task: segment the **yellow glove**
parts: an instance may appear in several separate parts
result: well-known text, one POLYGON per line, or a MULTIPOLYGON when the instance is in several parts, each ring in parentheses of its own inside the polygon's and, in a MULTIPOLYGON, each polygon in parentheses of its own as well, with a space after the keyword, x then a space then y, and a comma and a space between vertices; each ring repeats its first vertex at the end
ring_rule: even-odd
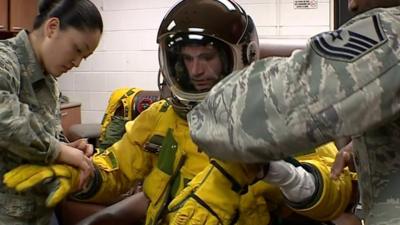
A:
POLYGON ((71 166, 58 164, 59 165, 55 165, 51 166, 52 170, 54 171, 55 175, 57 181, 55 187, 51 190, 47 199, 46 200, 46 205, 49 207, 53 207, 66 197, 68 194, 73 193, 77 191, 79 186, 79 174, 80 174, 79 170, 71 166))
POLYGON ((190 181, 188 185, 170 204, 168 208, 171 211, 177 211, 169 223, 174 225, 193 224, 205 224, 209 225, 220 224, 230 224, 237 219, 240 195, 245 192, 247 185, 253 182, 256 174, 256 168, 253 166, 246 166, 239 164, 221 162, 212 160, 210 165, 190 181))
POLYGON ((49 207, 53 207, 57 204, 63 199, 70 193, 74 192, 78 189, 79 181, 79 171, 71 166, 57 164, 50 166, 26 165, 20 166, 8 172, 4 175, 3 180, 7 187, 12 188, 18 191, 24 191, 33 187, 40 184, 46 184, 49 190, 49 194, 46 200, 46 205, 49 207))
POLYGON ((31 165, 27 164, 28 165, 23 165, 16 168, 8 172, 4 175, 3 180, 7 187, 15 189, 17 191, 23 191, 39 184, 45 181, 52 179, 54 175, 54 173, 50 167, 46 166, 31 165))

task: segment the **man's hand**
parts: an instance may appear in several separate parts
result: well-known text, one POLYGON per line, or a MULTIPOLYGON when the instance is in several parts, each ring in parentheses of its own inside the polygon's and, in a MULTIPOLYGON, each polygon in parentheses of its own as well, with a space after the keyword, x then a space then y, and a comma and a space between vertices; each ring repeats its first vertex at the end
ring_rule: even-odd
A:
POLYGON ((46 200, 46 205, 49 207, 53 207, 57 204, 69 194, 78 190, 79 190, 79 171, 71 166, 57 164, 57 165, 48 166, 28 165, 23 165, 16 168, 8 172, 4 175, 3 180, 7 187, 12 188, 18 191, 24 191, 29 189, 40 184, 45 185, 49 192, 49 194, 46 200))
POLYGON ((191 180, 186 188, 177 195, 168 207, 170 211, 177 211, 170 223, 175 225, 192 224, 203 224, 212 225, 220 224, 225 225, 230 224, 235 221, 238 212, 240 197, 249 184, 253 182, 256 174, 256 168, 251 166, 247 167, 240 164, 226 163, 219 161, 212 161, 210 165, 191 180))
POLYGON ((344 168, 349 167, 350 172, 351 171, 356 171, 354 170, 353 155, 353 149, 352 142, 350 142, 350 143, 343 147, 336 155, 335 160, 332 166, 331 171, 331 178, 337 180, 342 173, 344 169, 344 168))

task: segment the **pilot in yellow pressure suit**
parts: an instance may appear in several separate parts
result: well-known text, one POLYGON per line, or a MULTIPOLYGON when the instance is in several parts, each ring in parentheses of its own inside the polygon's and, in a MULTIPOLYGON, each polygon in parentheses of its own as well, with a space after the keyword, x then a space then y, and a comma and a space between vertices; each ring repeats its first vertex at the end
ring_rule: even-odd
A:
POLYGON ((318 220, 329 220, 335 218, 347 207, 351 190, 351 179, 348 173, 335 182, 329 179, 330 165, 337 151, 333 144, 325 145, 317 149, 315 153, 297 158, 301 163, 294 159, 272 162, 267 165, 247 165, 223 162, 215 159, 210 159, 192 141, 186 119, 187 112, 205 97, 210 88, 232 71, 242 68, 258 58, 258 38, 254 23, 238 4, 233 1, 197 0, 183 0, 171 9, 162 22, 158 34, 160 61, 163 76, 172 93, 167 99, 154 103, 134 120, 125 124, 126 132, 120 141, 93 157, 93 162, 96 168, 95 172, 83 190, 79 190, 79 171, 66 165, 54 165, 49 167, 32 165, 24 165, 7 173, 4 180, 8 187, 24 190, 46 180, 52 190, 46 203, 52 207, 69 193, 75 198, 83 201, 99 203, 111 203, 139 181, 143 181, 144 192, 151 201, 147 211, 146 224, 186 224, 190 220, 195 224, 268 224, 272 222, 269 211, 278 209, 282 204, 287 204, 295 211, 318 220), (212 18, 213 14, 220 19, 212 18))

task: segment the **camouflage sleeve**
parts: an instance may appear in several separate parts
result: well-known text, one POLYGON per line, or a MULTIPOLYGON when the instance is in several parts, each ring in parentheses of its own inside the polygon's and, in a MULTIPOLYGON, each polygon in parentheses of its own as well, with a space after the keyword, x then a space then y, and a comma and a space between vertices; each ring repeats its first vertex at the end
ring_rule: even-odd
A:
POLYGON ((56 148, 58 140, 44 129, 43 124, 29 108, 29 106, 20 102, 18 96, 20 85, 19 75, 20 71, 18 66, 17 59, 12 57, 11 54, 0 51, 0 137, 0 150, 10 151, 18 156, 31 162, 44 162, 48 163, 54 161, 59 152, 56 148))
POLYGON ((400 26, 390 9, 379 9, 355 18, 339 30, 323 33, 311 38, 306 49, 294 53, 288 58, 270 58, 258 61, 247 68, 232 74, 215 86, 210 92, 206 100, 193 109, 188 116, 192 139, 205 151, 212 156, 227 160, 240 160, 246 162, 264 162, 268 160, 282 158, 289 154, 294 155, 305 153, 317 146, 341 136, 357 135, 370 128, 386 121, 392 120, 399 110, 399 93, 400 87, 399 64, 399 38, 400 26))

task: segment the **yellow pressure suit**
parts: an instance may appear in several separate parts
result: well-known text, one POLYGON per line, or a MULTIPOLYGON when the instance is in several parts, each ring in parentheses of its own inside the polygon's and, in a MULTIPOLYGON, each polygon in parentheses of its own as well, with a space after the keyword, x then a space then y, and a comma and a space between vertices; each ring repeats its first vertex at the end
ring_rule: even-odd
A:
MULTIPOLYGON (((167 210, 168 204, 179 191, 197 174, 209 164, 209 158, 192 142, 186 120, 178 116, 170 105, 165 101, 159 101, 150 106, 150 108, 143 112, 133 121, 126 123, 126 133, 123 138, 101 154, 95 156, 93 160, 101 175, 96 187, 92 187, 92 195, 87 195, 89 201, 102 203, 111 202, 121 194, 126 192, 138 181, 144 180, 143 187, 145 193, 151 201, 147 215, 146 224, 155 224, 157 220, 164 217, 163 221, 167 224, 169 216, 167 210)), ((318 199, 303 205, 292 205, 301 213, 322 220, 330 219, 335 217, 346 208, 351 190, 351 180, 348 172, 337 182, 331 181, 329 177, 330 167, 337 151, 333 144, 329 144, 317 149, 316 153, 297 158, 305 162, 315 172, 319 173, 319 182, 323 183, 322 190, 318 192, 318 199)), ((278 188, 260 181, 249 188, 249 192, 242 197, 239 221, 240 224, 268 224, 270 220, 266 199, 274 201, 274 205, 284 203, 278 188)))

